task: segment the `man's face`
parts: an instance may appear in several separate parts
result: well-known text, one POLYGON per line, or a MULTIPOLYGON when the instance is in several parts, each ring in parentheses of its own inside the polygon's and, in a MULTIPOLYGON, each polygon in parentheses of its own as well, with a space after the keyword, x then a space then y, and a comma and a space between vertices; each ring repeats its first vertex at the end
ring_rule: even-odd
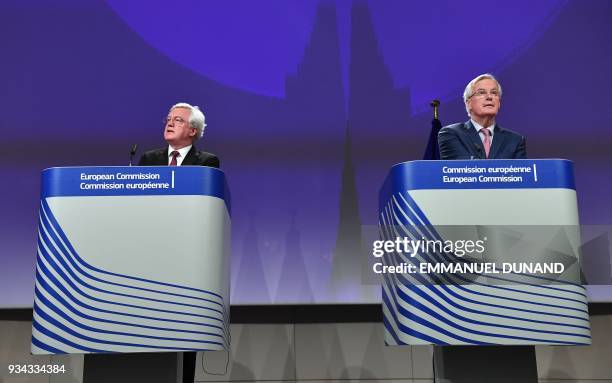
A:
POLYGON ((167 117, 164 133, 164 140, 175 149, 179 149, 192 144, 194 138, 197 132, 195 128, 189 126, 190 109, 178 107, 171 110, 170 111, 167 117))
POLYGON ((497 82, 491 79, 483 79, 474 84, 473 90, 473 94, 471 98, 469 98, 466 104, 470 112, 471 117, 475 120, 494 117, 497 115, 500 107, 500 100, 497 82))

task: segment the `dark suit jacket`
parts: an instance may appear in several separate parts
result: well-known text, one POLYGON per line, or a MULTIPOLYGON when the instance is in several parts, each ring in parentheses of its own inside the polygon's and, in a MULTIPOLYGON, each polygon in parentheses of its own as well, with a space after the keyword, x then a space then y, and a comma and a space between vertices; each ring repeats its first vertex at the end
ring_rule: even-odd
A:
MULTIPOLYGON (((220 164, 218 157, 213 154, 206 152, 197 150, 194 144, 187 154, 181 165, 195 165, 219 168, 220 164)), ((168 165, 168 148, 165 148, 148 151, 142 155, 138 164, 140 166, 164 166, 168 165)))
MULTIPOLYGON (((484 147, 481 138, 471 122, 471 120, 464 123, 459 123, 447 126, 441 129, 438 135, 438 144, 440 152, 440 159, 444 160, 465 159, 482 159, 486 158, 484 147)), ((489 155, 489 159, 526 159, 526 148, 525 137, 513 131, 502 128, 496 124, 494 130, 493 140, 489 155)))

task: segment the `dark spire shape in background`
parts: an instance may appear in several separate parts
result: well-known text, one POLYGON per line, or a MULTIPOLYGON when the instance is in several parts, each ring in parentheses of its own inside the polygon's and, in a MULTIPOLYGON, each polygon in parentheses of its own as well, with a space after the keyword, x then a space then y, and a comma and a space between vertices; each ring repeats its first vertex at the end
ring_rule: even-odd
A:
POLYGON ((344 161, 340 194, 339 217, 336 246, 334 252, 332 278, 332 293, 339 299, 348 297, 359 292, 357 288, 361 279, 360 271, 361 239, 361 221, 359 211, 358 194, 356 185, 351 146, 350 128, 347 124, 344 146, 344 161))

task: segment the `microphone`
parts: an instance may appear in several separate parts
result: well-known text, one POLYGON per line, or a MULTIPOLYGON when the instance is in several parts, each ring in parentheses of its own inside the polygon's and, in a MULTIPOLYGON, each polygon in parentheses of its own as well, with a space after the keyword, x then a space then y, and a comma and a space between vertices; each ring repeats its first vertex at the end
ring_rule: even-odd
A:
POLYGON ((139 144, 133 144, 130 151, 130 157, 129 166, 132 166, 133 164, 133 158, 136 153, 138 145, 139 144))

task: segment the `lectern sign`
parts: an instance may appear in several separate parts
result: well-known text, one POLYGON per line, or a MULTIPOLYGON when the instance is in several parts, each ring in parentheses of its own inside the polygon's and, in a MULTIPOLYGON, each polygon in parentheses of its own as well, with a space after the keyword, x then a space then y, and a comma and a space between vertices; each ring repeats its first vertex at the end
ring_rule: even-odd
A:
POLYGON ((43 172, 42 181, 42 197, 61 196, 117 196, 140 195, 207 195, 225 199, 229 204, 229 193, 224 178, 223 172, 217 169, 190 166, 178 167, 70 167, 49 169, 43 172))
POLYGON ((463 160, 459 161, 415 161, 410 163, 414 166, 406 166, 400 171, 393 172, 390 176, 397 177, 398 182, 409 182, 411 190, 424 189, 496 189, 533 188, 537 189, 548 188, 558 188, 575 189, 574 180, 572 175, 573 167, 571 161, 561 160, 463 160))

